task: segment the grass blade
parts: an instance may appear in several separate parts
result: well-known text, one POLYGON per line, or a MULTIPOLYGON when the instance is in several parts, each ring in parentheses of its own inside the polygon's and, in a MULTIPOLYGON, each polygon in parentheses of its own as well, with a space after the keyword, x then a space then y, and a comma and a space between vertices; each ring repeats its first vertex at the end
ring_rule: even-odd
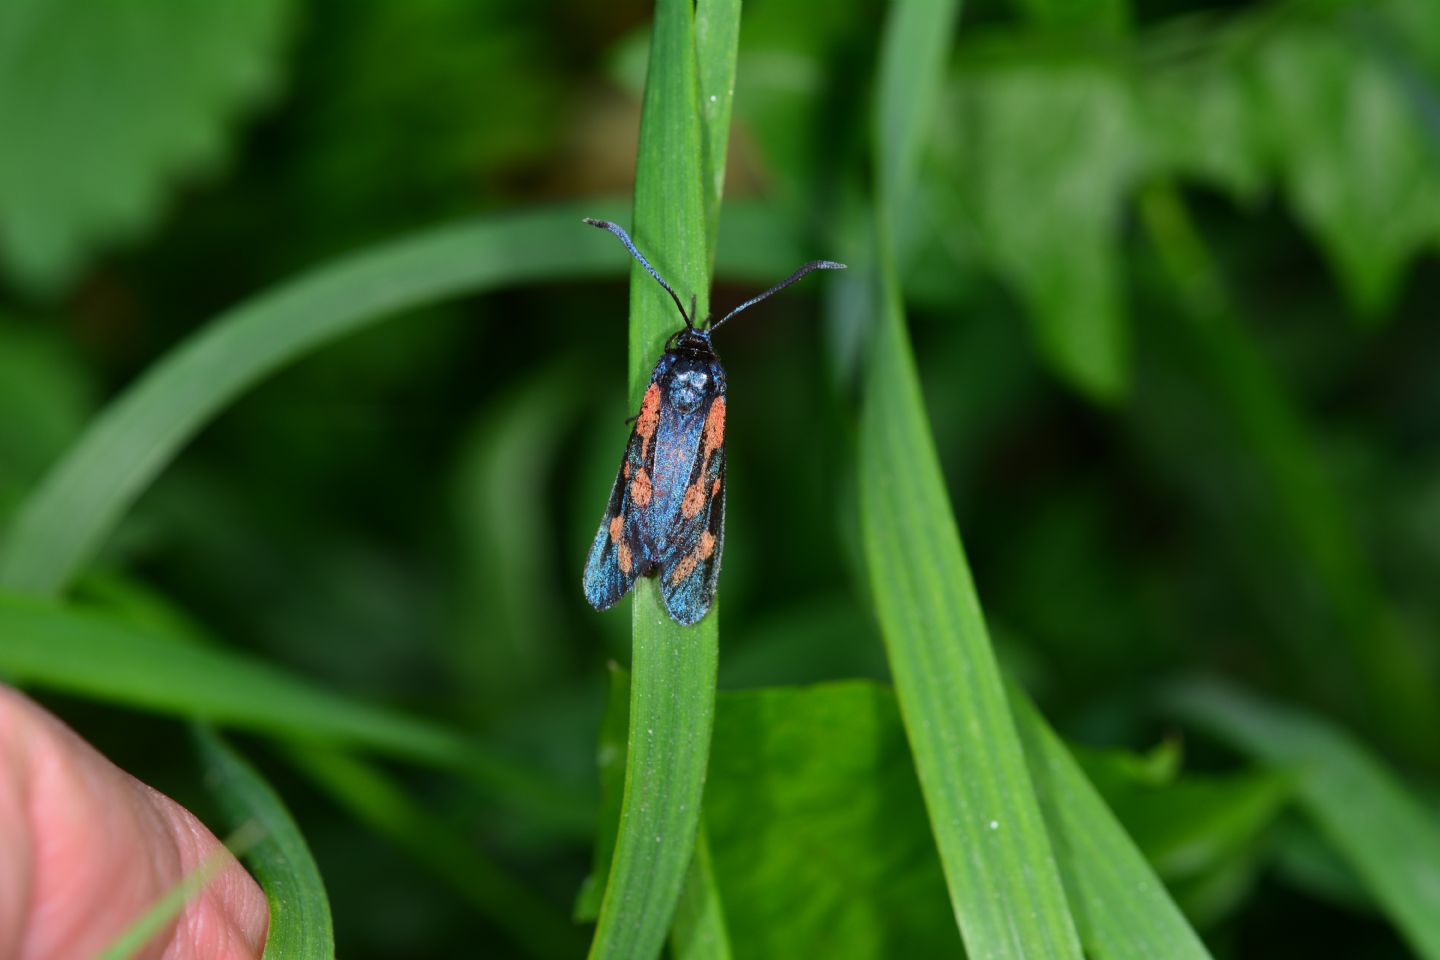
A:
POLYGON ((1180 688, 1172 701, 1183 716, 1267 763, 1295 770, 1298 802, 1338 854, 1347 861, 1381 909, 1420 957, 1440 960, 1440 832, 1434 813, 1416 798, 1370 752, 1344 732, 1317 717, 1271 705, 1227 687, 1211 684, 1193 684, 1180 688))
POLYGON ((930 105, 935 99, 957 10, 956 4, 910 0, 893 5, 884 40, 876 121, 878 250, 882 300, 870 348, 860 439, 860 494, 864 542, 876 605, 901 708, 955 912, 971 957, 1080 957, 1081 951, 954 521, 928 425, 906 330, 892 247, 894 216, 913 177, 930 105))
POLYGON ((331 960, 335 954, 332 919, 328 898, 316 863, 297 826, 274 790, 246 761, 209 728, 196 727, 195 738, 206 773, 206 783, 235 830, 245 823, 257 824, 263 834, 243 857, 266 896, 271 913, 263 960, 331 960))
POLYGON ((1126 833, 1068 751, 1023 692, 1011 686, 1010 699, 1031 772, 1087 956, 1100 960, 1208 960, 1210 955, 1135 844, 1126 833))
MULTIPOLYGON (((632 602, 632 684, 626 773, 618 836, 590 956, 639 960, 659 955, 690 866, 700 819, 700 807, 713 722, 718 654, 718 602, 702 622, 691 629, 678 626, 663 610, 655 583, 647 577, 636 584, 632 602)), ((633 226, 636 243, 681 293, 696 296, 698 317, 708 314, 710 227, 707 217, 694 9, 690 0, 658 0, 654 20, 637 163, 633 226)), ((635 410, 665 339, 677 326, 674 310, 664 292, 636 265, 631 270, 629 394, 635 410)), ((735 34, 716 18, 707 28, 714 41, 735 34)), ((712 66, 722 59, 707 52, 703 59, 712 66)))
POLYGON ((241 393, 271 373, 311 351, 388 316, 429 303, 506 284, 551 277, 576 277, 612 273, 617 267, 612 253, 577 226, 581 216, 603 214, 592 205, 489 218, 404 238, 323 267, 243 303, 221 315, 151 369, 102 414, 78 445, 54 468, 20 510, 0 554, 0 586, 27 593, 56 594, 63 591, 142 490, 198 430, 241 393))
POLYGON ((714 267, 720 208, 723 192, 738 48, 741 0, 699 0, 695 12, 695 33, 703 144, 703 189, 707 230, 708 263, 714 267))
POLYGON ((506 802, 573 833, 584 833, 593 825, 589 803, 444 727, 324 690, 257 659, 217 647, 197 645, 43 601, 0 595, 0 672, 18 684, 51 689, 145 710, 285 737, 352 745, 467 775, 506 802))

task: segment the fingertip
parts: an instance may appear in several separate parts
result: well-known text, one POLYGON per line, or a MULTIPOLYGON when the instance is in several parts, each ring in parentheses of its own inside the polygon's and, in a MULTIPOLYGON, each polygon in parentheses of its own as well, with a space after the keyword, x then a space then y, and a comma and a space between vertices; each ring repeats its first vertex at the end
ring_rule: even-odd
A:
POLYGON ((168 797, 141 784, 150 795, 150 801, 165 822, 178 852, 182 875, 212 867, 212 858, 220 858, 222 864, 204 888, 185 908, 174 927, 165 960, 254 960, 261 957, 268 932, 269 906, 263 891, 242 865, 195 816, 168 797))

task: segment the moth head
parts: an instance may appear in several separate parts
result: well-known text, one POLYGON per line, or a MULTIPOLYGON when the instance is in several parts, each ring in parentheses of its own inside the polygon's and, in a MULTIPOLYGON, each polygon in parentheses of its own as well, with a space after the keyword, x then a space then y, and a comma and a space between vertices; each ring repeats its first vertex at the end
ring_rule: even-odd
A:
POLYGON ((687 320, 687 324, 669 337, 666 342, 665 347, 666 351, 702 356, 709 356, 714 354, 709 330, 695 326, 687 320))

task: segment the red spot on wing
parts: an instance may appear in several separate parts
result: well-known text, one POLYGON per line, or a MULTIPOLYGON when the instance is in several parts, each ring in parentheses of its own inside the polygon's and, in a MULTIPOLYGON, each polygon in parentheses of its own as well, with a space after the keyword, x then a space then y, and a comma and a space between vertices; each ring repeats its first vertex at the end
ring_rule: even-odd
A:
POLYGON ((671 580, 672 585, 678 585, 684 581, 694 570, 697 565, 698 561, 694 553, 686 555, 676 566, 672 575, 671 580))
POLYGON ((648 447, 657 430, 660 414, 661 395, 659 384, 651 383, 647 389, 642 402, 642 407, 635 426, 636 432, 642 439, 641 461, 645 461, 648 455, 648 447))
POLYGON ((697 482, 687 487, 681 506, 683 517, 692 518, 699 514, 705 503, 705 497, 701 483, 697 482))
POLYGON ((676 566, 671 576, 671 584, 677 586, 693 573, 699 564, 709 559, 713 556, 717 541, 715 536, 708 531, 703 531, 699 545, 684 557, 676 566))
POLYGON ((651 481, 646 471, 642 468, 636 472, 631 482, 630 489, 631 500, 639 507, 643 508, 648 506, 651 500, 652 490, 651 481))
POLYGON ((726 407, 724 397, 720 396, 714 400, 707 416, 704 429, 704 448, 707 456, 723 444, 726 407))

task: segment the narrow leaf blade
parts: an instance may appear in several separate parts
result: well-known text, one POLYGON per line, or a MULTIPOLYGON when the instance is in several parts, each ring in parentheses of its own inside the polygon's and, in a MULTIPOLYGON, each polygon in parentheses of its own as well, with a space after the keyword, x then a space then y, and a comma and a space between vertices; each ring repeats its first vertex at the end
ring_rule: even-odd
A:
POLYGON ((274 790, 247 761, 209 728, 197 727, 194 736, 205 770, 207 786, 235 830, 245 823, 255 823, 261 830, 260 838, 243 857, 266 896, 271 913, 263 960, 331 960, 335 953, 332 916, 322 877, 300 830, 274 790))
MULTIPOLYGON (((643 960, 660 955, 690 866, 697 834, 713 718, 718 658, 718 604, 694 628, 682 628, 667 616, 652 578, 637 582, 632 597, 632 685, 626 772, 619 833, 589 956, 643 960)), ((693 5, 689 0, 659 0, 654 20, 637 161, 633 233, 636 244, 682 296, 694 295, 698 317, 708 314, 709 241, 703 175, 703 140, 693 5)), ((631 270, 629 394, 635 410, 665 339, 679 324, 668 295, 636 264, 631 270)))
POLYGON ((1062 874, 1087 954, 1099 960, 1210 960, 1208 952, 1142 854, 1100 797, 1068 750, 1021 691, 1011 687, 1010 700, 1062 874))
POLYGON ((1350 865, 1381 908, 1421 957, 1440 958, 1440 831, 1433 812, 1413 796, 1362 744, 1318 717, 1272 705, 1228 687, 1197 683, 1176 690, 1173 702, 1181 714, 1259 759, 1296 770, 1299 802, 1331 845, 1350 865))
POLYGON ((871 345, 859 449, 861 521, 873 592, 901 708, 952 902, 971 957, 1080 957, 1081 952, 950 507, 928 425, 906 330, 892 245, 898 232, 894 219, 911 182, 929 117, 926 107, 935 101, 957 5, 911 1, 893 5, 883 44, 877 118, 878 251, 881 292, 871 345))
POLYGON ((279 736, 361 746, 396 757, 462 773, 493 790, 497 796, 567 830, 582 831, 592 823, 587 805, 561 788, 441 726, 325 690, 262 661, 221 648, 194 644, 50 603, 0 595, 0 672, 17 684, 74 693, 125 706, 279 736))

